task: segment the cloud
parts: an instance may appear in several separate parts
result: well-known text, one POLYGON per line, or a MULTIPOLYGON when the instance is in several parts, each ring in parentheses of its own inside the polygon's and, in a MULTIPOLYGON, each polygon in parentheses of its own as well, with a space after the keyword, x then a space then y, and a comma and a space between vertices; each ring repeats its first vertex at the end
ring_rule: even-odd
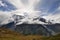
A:
POLYGON ((46 20, 56 20, 54 22, 60 23, 60 21, 59 20, 60 20, 60 18, 59 18, 60 16, 59 15, 60 15, 60 0, 41 0, 41 3, 38 4, 36 7, 37 10, 40 10, 42 13, 41 13, 42 14, 42 17, 46 18, 46 20), (58 20, 59 19, 59 20, 58 20))
MULTIPOLYGON (((39 2, 39 0, 34 0, 32 1, 32 0, 28 0, 28 3, 27 3, 28 5, 25 5, 24 3, 21 2, 21 0, 17 0, 16 2, 15 0, 6 0, 5 2, 4 0, 0 0, 2 1, 8 5, 7 9, 11 10, 9 8, 12 8, 11 4, 14 5, 17 9, 16 10, 10 11, 10 14, 9 11, 4 12, 4 11, 0 11, 0 15, 1 17, 0 18, 1 20, 0 20, 1 24, 6 24, 10 22, 11 19, 11 22, 14 21, 14 18, 12 18, 12 16, 13 14, 19 15, 22 14, 25 15, 26 12, 28 16, 26 16, 26 18, 23 19, 23 21, 26 21, 27 20, 27 21, 29 21, 30 24, 30 20, 32 22, 32 20, 31 19, 35 18, 35 17, 38 17, 38 13, 40 13, 40 11, 36 11, 34 10, 35 5, 39 2), (2 19, 2 17, 4 18, 2 19), (28 19, 29 17, 30 19, 28 19), (10 4, 11 3, 11 4, 10 4), (10 7, 9 7, 10 6, 10 7), (11 15, 12 14, 12 15, 11 15), (26 20, 25 19, 26 19, 26 20)), ((1 9, 6 10, 6 9, 3 9, 3 8, 6 8, 6 7, 4 7, 1 9)))
POLYGON ((8 12, 6 12, 0 11, 0 25, 2 25, 10 23, 11 22, 15 20, 13 19, 11 14, 8 12))
POLYGON ((0 11, 9 11, 16 10, 16 7, 6 0, 0 0, 0 11))
MULTIPOLYGON (((17 0, 16 2, 15 0, 7 0, 5 1, 3 0, 5 4, 6 3, 8 7, 6 7, 6 8, 5 7, 2 7, 2 8, 5 8, 5 9, 2 10, 6 10, 7 8, 8 10, 13 10, 13 11, 10 11, 5 13, 4 11, 1 14, 3 13, 3 15, 1 16, 6 17, 4 18, 5 20, 4 22, 1 23, 5 23, 5 21, 12 20, 13 22, 14 18, 10 19, 10 17, 12 17, 12 16, 8 16, 12 14, 12 15, 15 14, 15 15, 23 15, 25 18, 22 20, 22 22, 29 22, 29 23, 39 23, 39 22, 41 23, 40 21, 37 21, 40 19, 33 21, 33 19, 38 17, 43 17, 46 18, 46 20, 53 20, 54 19, 54 20, 57 20, 58 17, 56 17, 57 15, 55 15, 55 13, 57 14, 58 13, 58 11, 57 11, 59 8, 58 8, 60 3, 59 0, 34 0, 32 1, 32 0, 29 0, 27 1, 27 0, 17 0), (13 9, 16 9, 16 10, 13 10, 13 9), (3 16, 5 14, 6 16, 3 16), (57 4, 55 5, 55 4, 57 4), (56 5, 58 5, 56 6, 56 5), (15 8, 15 7, 17 7, 15 8), (11 12, 9 13, 9 12, 11 12), (54 14, 54 15, 53 15, 54 14)), ((59 12, 60 13, 60 12, 59 12)), ((59 15, 60 15, 60 14, 59 15)), ((2 19, 3 20, 3 19, 2 19)))
POLYGON ((60 0, 41 0, 41 2, 36 6, 36 10, 40 10, 44 12, 47 12, 51 13, 55 11, 59 6, 60 4, 60 0))
POLYGON ((48 11, 49 12, 51 13, 55 11, 60 5, 60 0, 58 0, 54 2, 48 11))
POLYGON ((0 1, 0 7, 3 6, 8 6, 6 4, 2 3, 2 1, 0 1))

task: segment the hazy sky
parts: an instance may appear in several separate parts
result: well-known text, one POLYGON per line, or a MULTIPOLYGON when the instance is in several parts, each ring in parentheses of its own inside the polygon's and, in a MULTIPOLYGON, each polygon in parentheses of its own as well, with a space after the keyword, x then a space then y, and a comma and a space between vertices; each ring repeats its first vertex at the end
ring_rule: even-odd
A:
MULTIPOLYGON (((9 12, 15 11, 20 13, 16 13, 16 14, 27 13, 29 15, 29 17, 33 18, 33 17, 41 15, 40 16, 44 16, 45 18, 49 19, 50 17, 53 19, 55 17, 55 20, 56 18, 60 17, 59 15, 60 15, 60 0, 0 0, 0 11, 2 11, 0 12, 0 15, 5 12, 8 12, 4 14, 8 14, 9 12), (57 15, 56 14, 58 14, 58 17, 56 17, 57 15), (56 15, 52 17, 52 15, 56 15), (48 17, 45 17, 45 16, 48 16, 48 17), (1 12, 3 12, 1 13, 1 12), (17 10, 17 11, 16 11, 17 10)), ((8 17, 8 16, 7 16, 8 17)), ((9 19, 9 18, 8 19, 9 19)))
MULTIPOLYGON (((35 10, 38 10, 44 12, 52 13, 56 13, 57 9, 60 8, 60 0, 40 0, 36 6, 35 5, 35 10)), ((0 0, 0 11, 9 11, 16 10, 18 8, 16 6, 11 3, 11 2, 15 1, 15 4, 17 4, 17 6, 21 4, 18 4, 18 1, 20 0, 0 0), (9 3, 9 1, 10 1, 10 2, 9 3)), ((27 0, 21 0, 22 4, 23 2, 24 4, 29 6, 28 3, 30 2, 27 0)), ((35 0, 29 0, 32 1, 29 3, 33 3, 31 2, 33 1, 35 0)), ((21 7, 21 6, 20 5, 20 7, 21 7)))

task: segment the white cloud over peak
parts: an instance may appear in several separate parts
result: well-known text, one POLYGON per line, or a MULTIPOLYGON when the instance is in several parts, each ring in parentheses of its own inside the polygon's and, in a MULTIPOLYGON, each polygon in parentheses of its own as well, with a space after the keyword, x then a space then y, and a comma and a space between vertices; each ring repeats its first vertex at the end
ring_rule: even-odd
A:
POLYGON ((11 14, 8 12, 6 12, 0 11, 0 25, 7 24, 13 21, 15 20, 13 19, 11 14))
MULTIPOLYGON (((12 18, 12 16, 15 14, 15 15, 21 15, 25 17, 22 21, 22 24, 23 22, 29 22, 29 23, 39 23, 39 22, 41 23, 40 21, 38 21, 39 19, 35 21, 33 21, 33 19, 38 17, 42 17, 45 18, 46 20, 56 20, 55 22, 57 22, 57 20, 59 21, 60 19, 59 19, 60 16, 59 15, 60 15, 60 12, 58 12, 60 10, 60 7, 58 9, 57 8, 56 9, 55 8, 53 8, 55 6, 55 3, 59 2, 57 0, 50 0, 48 1, 48 0, 46 0, 44 1, 44 0, 6 0, 7 2, 9 2, 12 4, 18 9, 14 10, 9 13, 9 12, 7 12, 5 13, 5 12, 3 12, 1 13, 0 11, 0 14, 4 17, 3 19, 4 22, 1 23, 5 23, 5 21, 7 22, 8 20, 12 20, 13 22, 14 18, 12 18), (50 10, 50 12, 51 12, 51 10, 53 8, 53 10, 55 9, 55 12, 51 13, 48 12, 50 10), (40 9, 40 10, 35 9, 36 8, 36 6, 39 6, 39 8, 38 9, 40 9), (53 15, 53 13, 56 13, 57 15, 53 15), (58 15, 57 13, 59 13, 58 15), (5 18, 5 21, 4 21, 5 18), (43 9, 41 10, 41 9, 43 9), (4 13, 2 14, 2 13, 4 13), (42 15, 44 15, 42 16, 42 15), (57 1, 57 2, 56 2, 57 1), (54 6, 53 6, 54 5, 54 6), (53 6, 53 7, 52 7, 53 6), (42 8, 41 7, 42 7, 42 8), (40 9, 41 8, 41 9, 40 9), (51 8, 51 9, 50 8, 51 8), (58 11, 57 10, 58 10, 58 11), (4 15, 4 16, 3 16, 4 15), (6 16, 5 15, 6 15, 6 16), (11 15, 11 16, 10 16, 11 15), (11 17, 11 18, 10 18, 11 17), (30 19, 29 19, 30 18, 30 19), (59 20, 58 20, 59 19, 59 20)), ((5 4, 3 5, 2 1, 0 2, 1 5, 5 6, 5 4)), ((60 6, 58 5, 57 7, 60 6)), ((59 3, 58 3, 59 4, 59 3)), ((1 19, 1 18, 0 18, 1 19)))

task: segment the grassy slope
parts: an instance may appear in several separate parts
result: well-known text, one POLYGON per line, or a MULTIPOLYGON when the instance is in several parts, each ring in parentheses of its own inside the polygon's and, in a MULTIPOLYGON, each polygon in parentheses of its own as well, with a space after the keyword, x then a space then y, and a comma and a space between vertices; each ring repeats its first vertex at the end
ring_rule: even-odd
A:
POLYGON ((36 35, 31 35, 25 36, 16 32, 8 30, 9 29, 0 28, 0 40, 60 40, 60 34, 55 36, 47 37, 43 37, 39 35, 40 36, 36 35))
POLYGON ((19 40, 19 34, 21 36, 21 34, 16 33, 16 32, 8 30, 9 29, 0 28, 0 40, 19 40))

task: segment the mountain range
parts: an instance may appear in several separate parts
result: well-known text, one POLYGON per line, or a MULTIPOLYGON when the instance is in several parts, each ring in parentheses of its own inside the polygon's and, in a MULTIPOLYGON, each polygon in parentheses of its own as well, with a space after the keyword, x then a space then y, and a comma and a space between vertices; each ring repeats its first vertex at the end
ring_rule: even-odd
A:
POLYGON ((15 0, 12 1, 12 0, 0 0, 0 27, 5 28, 12 30, 12 31, 16 31, 23 34, 22 34, 29 35, 29 34, 32 34, 34 35, 37 34, 37 35, 43 35, 44 36, 54 35, 58 33, 60 33, 60 11, 59 10, 60 10, 60 6, 59 6, 60 1, 59 0, 57 0, 57 2, 56 2, 56 0, 55 1, 54 0, 53 1, 51 0, 49 3, 47 3, 47 5, 46 6, 44 6, 46 2, 45 1, 47 1, 48 2, 47 0, 43 1, 42 0, 40 1, 40 0, 34 0, 32 1, 32 0, 28 0, 27 3, 25 2, 26 0, 24 1, 24 0, 22 1, 22 0, 17 0, 16 2, 15 0), (53 10, 56 8, 57 10, 55 10, 55 12, 52 13, 53 10), (40 7, 36 9, 37 4, 40 7), (51 5, 55 5, 53 7, 51 5), (50 3, 51 1, 52 3, 50 3), (50 4, 50 6, 48 4, 50 4), (38 11, 37 9, 39 9, 38 11), (49 14, 50 12, 51 14, 49 14), (56 13, 55 15, 54 13, 56 13), (59 2, 57 3, 57 2, 59 2), (56 5, 58 5, 56 6, 56 5), (46 7, 48 7, 46 8, 46 7), (54 8, 54 7, 56 7, 54 8), (49 10, 51 10, 49 11, 49 10), (42 3, 41 3, 42 2, 42 3), (56 5, 55 4, 56 4, 56 5), (53 8, 53 9, 52 8, 53 8))

